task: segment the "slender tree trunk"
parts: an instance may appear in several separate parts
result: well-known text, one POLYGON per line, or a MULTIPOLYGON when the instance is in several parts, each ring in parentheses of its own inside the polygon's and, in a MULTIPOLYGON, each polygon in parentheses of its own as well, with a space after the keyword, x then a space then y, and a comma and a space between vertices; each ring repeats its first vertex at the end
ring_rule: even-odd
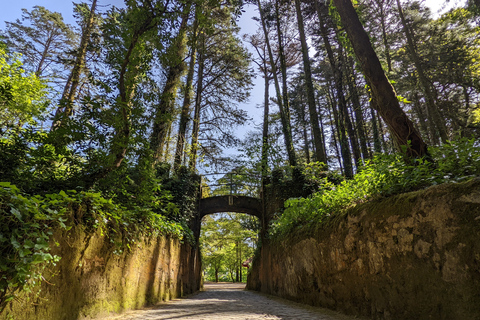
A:
POLYGON ((69 76, 57 109, 55 113, 54 120, 52 124, 51 130, 54 130, 60 126, 64 125, 65 121, 73 114, 73 105, 79 83, 80 83, 80 77, 85 67, 85 63, 88 44, 89 43, 95 20, 95 15, 97 0, 93 0, 86 26, 83 32, 74 65, 71 73, 69 76))
MULTIPOLYGON (((424 110, 422 110, 422 106, 417 92, 414 92, 413 97, 413 109, 417 116, 419 120, 419 125, 426 139, 429 143, 432 143, 431 135, 430 134, 429 125, 427 125, 427 121, 426 116, 425 118, 424 110)), ((431 124, 429 121, 428 123, 431 124)))
POLYGON ((377 0, 377 4, 379 5, 380 9, 380 18, 382 33, 382 38, 384 46, 385 54, 387 62, 388 73, 392 72, 392 66, 390 52, 390 46, 388 40, 386 29, 385 12, 384 14, 383 0, 380 4, 377 0))
POLYGON ((190 112, 192 93, 192 87, 195 70, 196 58, 197 35, 198 23, 197 13, 196 11, 194 25, 192 32, 192 37, 193 39, 191 48, 190 57, 189 67, 186 80, 184 92, 184 98, 181 112, 180 116, 179 127, 174 162, 174 172, 178 171, 182 163, 186 139, 186 133, 188 124, 191 119, 190 116, 190 112))
POLYGON ((260 0, 257 0, 257 4, 259 9, 261 19, 262 27, 264 34, 268 52, 270 63, 271 61, 272 75, 274 80, 275 88, 277 99, 278 106, 279 106, 282 124, 282 129, 284 136, 287 153, 288 153, 289 163, 292 166, 296 166, 296 157, 294 151, 292 139, 291 134, 291 130, 289 122, 289 118, 287 118, 282 101, 283 100, 278 79, 278 75, 274 57, 270 44, 269 39, 269 34, 266 27, 266 24, 263 10, 262 9, 260 0))
POLYGON ((309 110, 310 118, 314 139, 315 152, 316 156, 316 160, 327 164, 326 154, 319 125, 318 113, 317 112, 315 100, 315 95, 312 78, 310 62, 308 51, 308 47, 305 34, 303 16, 302 16, 300 0, 295 0, 296 14, 302 49, 303 60, 307 93, 307 99, 309 110))
MULTIPOLYGON (((382 151, 382 144, 380 134, 380 127, 377 120, 377 112, 374 110, 378 110, 377 102, 376 98, 372 93, 371 89, 367 91, 368 95, 370 99, 370 104, 369 109, 370 107, 371 120, 373 140, 374 149, 374 153, 381 153, 382 151)), ((367 78, 365 78, 365 79, 367 83, 367 87, 370 88, 372 87, 367 78)))
POLYGON ((448 139, 446 126, 438 109, 435 104, 435 100, 433 92, 428 79, 425 73, 419 56, 418 56, 414 42, 414 37, 406 21, 403 11, 402 7, 399 0, 397 0, 397 5, 402 24, 407 40, 410 55, 413 61, 418 74, 420 85, 424 93, 427 105, 434 121, 441 139, 443 143, 446 143, 448 139))
POLYGON ((389 127, 393 137, 397 150, 403 152, 402 147, 405 147, 406 156, 413 158, 428 156, 427 146, 414 126, 411 120, 406 116, 405 112, 401 109, 394 89, 388 80, 383 70, 379 60, 371 44, 370 40, 361 23, 350 0, 333 0, 341 19, 343 25, 349 38, 356 56, 365 75, 371 85, 372 93, 376 96, 378 111, 389 127))
MULTIPOLYGON (((304 107, 303 102, 304 104, 303 97, 303 92, 299 92, 300 100, 299 111, 301 119, 302 131, 303 138, 304 142, 304 151, 305 155, 306 163, 311 163, 310 156, 309 143, 308 138, 307 127, 306 125, 307 121, 304 107)), ((315 160, 318 161, 318 157, 317 159, 315 155, 315 160)), ((310 125, 312 125, 311 122, 310 120, 310 125)), ((326 162, 322 161, 320 161, 324 163, 326 162)), ((322 141, 322 145, 323 147, 323 143, 322 141)), ((313 129, 312 132, 313 134, 313 129)))
POLYGON ((373 137, 374 149, 375 153, 381 153, 382 151, 381 143, 377 121, 377 118, 375 110, 372 105, 370 105, 371 117, 372 129, 373 133, 373 137))
POLYGON ((262 177, 262 181, 266 177, 267 173, 268 165, 268 146, 269 140, 268 142, 269 122, 269 85, 270 79, 268 73, 268 69, 267 62, 268 61, 264 60, 264 109, 262 139, 262 156, 261 163, 262 177))
POLYGON ((200 122, 200 117, 201 107, 203 88, 203 79, 205 56, 205 36, 201 34, 200 39, 201 43, 199 49, 199 56, 197 76, 197 85, 195 103, 194 112, 194 116, 192 134, 191 151, 189 163, 189 166, 192 171, 196 171, 196 167, 198 148, 198 141, 200 122))
POLYGON ((334 99, 331 99, 331 106, 334 118, 336 130, 340 146, 340 153, 342 158, 343 164, 343 169, 345 176, 349 178, 353 177, 353 169, 348 141, 345 132, 345 128, 343 120, 341 117, 334 99))
POLYGON ((370 158, 370 154, 369 150, 367 146, 367 142, 365 130, 365 124, 357 86, 353 60, 351 58, 349 68, 349 79, 348 83, 352 100, 353 107, 355 115, 356 125, 357 130, 363 159, 367 159, 370 158))
POLYGON ((236 261, 235 266, 236 264, 235 270, 236 268, 236 273, 235 282, 239 282, 240 278, 239 271, 239 242, 237 239, 235 244, 236 248, 236 261))
POLYGON ((166 142, 167 134, 172 124, 176 95, 182 74, 185 70, 185 66, 184 59, 186 47, 185 36, 186 38, 187 25, 192 5, 190 1, 184 10, 178 34, 171 44, 168 53, 171 57, 172 61, 167 75, 166 82, 160 100, 159 104, 156 109, 150 141, 150 148, 153 152, 153 165, 162 159, 162 151, 166 142))
POLYGON ((296 155, 294 150, 291 126, 290 108, 290 104, 288 95, 287 72, 286 58, 285 57, 284 51, 283 34, 281 30, 281 25, 279 7, 278 2, 281 0, 275 0, 276 25, 278 41, 279 45, 278 50, 279 50, 280 66, 281 71, 282 75, 282 96, 283 114, 284 122, 286 127, 284 131, 286 135, 287 147, 287 151, 291 166, 296 166, 297 164, 296 155))
POLYGON ((43 66, 43 65, 45 62, 48 51, 52 42, 52 39, 53 35, 50 35, 50 36, 45 43, 44 49, 41 56, 36 72, 35 70, 35 75, 38 77, 40 77, 42 72, 43 66))
POLYGON ((336 69, 337 78, 336 80, 339 104, 340 116, 342 121, 346 127, 350 143, 353 153, 353 157, 355 161, 355 166, 358 168, 360 164, 361 154, 360 156, 360 151, 353 126, 348 109, 345 97, 343 86, 343 72, 345 67, 345 62, 343 52, 343 46, 339 45, 339 51, 338 55, 339 59, 339 63, 336 69))
POLYGON ((342 175, 344 174, 344 170, 342 162, 342 158, 340 150, 338 148, 339 143, 338 142, 338 130, 333 129, 338 127, 336 117, 337 119, 336 113, 334 99, 334 95, 329 91, 327 94, 329 102, 329 104, 332 110, 332 112, 329 112, 329 118, 332 128, 331 133, 332 131, 332 138, 337 157, 338 163, 339 163, 340 171, 342 175), (334 114, 335 119, 332 119, 332 113, 334 114))
MULTIPOLYGON (((347 177, 353 177, 353 169, 350 150, 345 129, 345 123, 348 112, 346 112, 346 104, 343 89, 341 66, 338 66, 334 56, 333 50, 328 37, 328 31, 325 20, 321 11, 323 4, 319 4, 317 0, 316 4, 317 14, 319 19, 321 35, 324 41, 328 59, 332 68, 334 79, 334 84, 336 89, 337 95, 336 95, 340 111, 340 118, 338 115, 336 108, 336 103, 332 100, 332 107, 334 114, 337 129, 339 134, 340 146, 343 162, 344 160, 344 170, 347 177)), ((340 45, 338 49, 342 49, 340 45)))
POLYGON ((178 171, 181 165, 185 146, 186 136, 187 127, 190 120, 190 112, 193 78, 195 69, 196 57, 196 50, 193 46, 191 50, 191 55, 189 69, 186 80, 184 98, 181 112, 180 117, 179 128, 176 147, 174 162, 174 171, 178 171))

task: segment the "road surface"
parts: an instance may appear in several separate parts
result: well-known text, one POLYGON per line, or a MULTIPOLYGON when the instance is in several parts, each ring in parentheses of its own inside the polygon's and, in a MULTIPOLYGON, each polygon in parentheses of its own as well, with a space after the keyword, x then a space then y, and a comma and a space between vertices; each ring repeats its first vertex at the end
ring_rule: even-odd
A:
POLYGON ((244 290, 245 284, 219 283, 206 283, 204 286, 205 290, 185 298, 172 300, 147 309, 130 311, 122 315, 106 318, 110 320, 165 320, 169 319, 180 320, 284 320, 346 320, 359 319, 320 308, 315 308, 255 292, 244 290))

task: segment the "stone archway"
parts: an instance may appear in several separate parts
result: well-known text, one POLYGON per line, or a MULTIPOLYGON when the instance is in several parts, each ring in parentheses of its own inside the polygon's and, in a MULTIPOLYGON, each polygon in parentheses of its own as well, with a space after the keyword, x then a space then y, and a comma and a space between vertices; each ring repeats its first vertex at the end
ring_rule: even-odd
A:
POLYGON ((234 212, 243 213, 255 216, 261 220, 262 220, 262 203, 261 199, 245 196, 228 195, 224 196, 219 196, 211 197, 200 199, 199 206, 199 215, 200 221, 205 215, 224 212, 234 212))

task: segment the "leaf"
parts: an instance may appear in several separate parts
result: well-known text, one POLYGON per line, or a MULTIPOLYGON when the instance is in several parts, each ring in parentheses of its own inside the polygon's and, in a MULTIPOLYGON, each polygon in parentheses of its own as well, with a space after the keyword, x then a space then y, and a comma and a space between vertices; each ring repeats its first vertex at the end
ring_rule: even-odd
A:
POLYGON ((15 208, 11 208, 10 212, 19 220, 22 221, 22 216, 20 211, 19 211, 15 208))

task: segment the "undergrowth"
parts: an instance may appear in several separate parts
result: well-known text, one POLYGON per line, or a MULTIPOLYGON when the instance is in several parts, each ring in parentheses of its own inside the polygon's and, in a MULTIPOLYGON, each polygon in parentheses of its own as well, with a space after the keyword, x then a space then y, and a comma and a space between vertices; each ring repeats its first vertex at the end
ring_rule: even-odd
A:
POLYGON ((325 178, 320 183, 322 187, 320 191, 306 198, 293 198, 286 201, 284 212, 272 224, 270 231, 271 239, 282 239, 288 234, 294 234, 307 233, 313 230, 327 218, 340 213, 349 208, 377 197, 383 197, 415 190, 442 183, 464 181, 480 175, 480 144, 474 140, 463 139, 455 142, 451 142, 439 147, 431 147, 429 151, 435 163, 421 159, 417 159, 412 162, 406 161, 401 154, 378 154, 366 163, 352 179, 336 184, 325 178))

